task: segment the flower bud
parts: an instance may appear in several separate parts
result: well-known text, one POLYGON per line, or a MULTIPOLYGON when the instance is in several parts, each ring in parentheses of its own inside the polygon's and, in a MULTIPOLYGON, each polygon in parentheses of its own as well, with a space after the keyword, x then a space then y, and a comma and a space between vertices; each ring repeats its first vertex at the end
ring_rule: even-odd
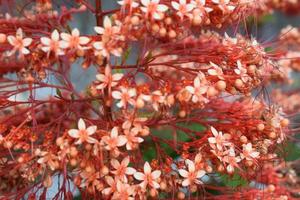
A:
POLYGON ((220 91, 224 91, 226 88, 226 82, 221 80, 216 83, 216 88, 220 91))

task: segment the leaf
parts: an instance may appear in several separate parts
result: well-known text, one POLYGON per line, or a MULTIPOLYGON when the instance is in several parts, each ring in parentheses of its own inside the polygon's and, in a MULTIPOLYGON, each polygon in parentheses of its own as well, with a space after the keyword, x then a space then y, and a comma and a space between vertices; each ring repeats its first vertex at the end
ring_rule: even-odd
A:
POLYGON ((279 157, 283 157, 286 161, 292 161, 296 160, 300 158, 300 149, 299 145, 296 144, 292 142, 288 142, 284 145, 283 150, 284 151, 277 153, 281 156, 279 157))
POLYGON ((246 186, 248 185, 248 181, 239 175, 238 173, 234 173, 233 177, 226 174, 220 175, 220 177, 224 185, 230 187, 235 188, 239 187, 246 186))
POLYGON ((149 148, 142 150, 143 158, 143 160, 150 162, 152 162, 150 161, 156 158, 156 149, 155 151, 154 147, 149 147, 149 148))
POLYGON ((56 88, 56 95, 61 98, 62 98, 62 94, 60 90, 61 89, 56 88))

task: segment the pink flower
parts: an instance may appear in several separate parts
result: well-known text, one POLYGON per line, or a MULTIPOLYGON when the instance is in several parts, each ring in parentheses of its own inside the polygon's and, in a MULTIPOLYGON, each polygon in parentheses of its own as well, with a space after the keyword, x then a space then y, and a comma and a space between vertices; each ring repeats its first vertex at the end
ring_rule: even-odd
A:
POLYGON ((214 145, 215 143, 218 150, 222 150, 224 146, 230 146, 231 144, 231 143, 226 141, 225 137, 224 137, 222 132, 218 132, 214 127, 211 127, 211 131, 214 137, 209 137, 208 139, 209 143, 214 145))
POLYGON ((122 183, 121 181, 117 181, 116 189, 117 187, 117 189, 112 198, 114 200, 121 200, 119 199, 126 200, 134 200, 135 198, 133 196, 135 192, 135 190, 134 186, 132 186, 126 183, 122 183))
POLYGON ((61 49, 63 45, 62 46, 62 41, 59 40, 59 34, 57 30, 54 30, 51 35, 51 38, 45 37, 43 37, 40 39, 43 46, 41 48, 44 52, 48 53, 48 57, 50 53, 51 52, 55 53, 56 56, 63 55, 64 55, 64 51, 61 49))
POLYGON ((96 126, 89 126, 87 129, 85 123, 83 119, 79 119, 78 124, 78 129, 72 129, 68 131, 68 134, 72 137, 78 139, 76 143, 75 141, 75 144, 82 144, 84 142, 92 143, 96 143, 98 141, 90 136, 94 134, 96 132, 97 128, 96 126))
POLYGON ((185 87, 191 94, 193 94, 192 98, 192 102, 197 103, 202 101, 207 103, 209 101, 203 96, 207 91, 208 87, 206 85, 202 85, 201 82, 201 76, 203 75, 198 75, 194 80, 194 84, 193 86, 189 86, 185 87))
POLYGON ((186 1, 187 0, 179 0, 179 3, 175 1, 172 1, 171 3, 173 8, 178 11, 177 14, 181 19, 194 9, 195 5, 191 3, 187 4, 186 1))
POLYGON ((139 137, 137 137, 139 132, 140 131, 135 131, 135 129, 130 129, 132 130, 124 130, 124 133, 127 140, 126 147, 127 150, 131 150, 135 149, 135 148, 138 144, 143 142, 144 140, 143 138, 139 137))
POLYGON ((30 53, 29 49, 25 47, 27 47, 32 43, 32 39, 30 38, 23 38, 23 32, 21 28, 18 28, 16 34, 16 36, 11 36, 11 35, 7 37, 7 40, 12 47, 13 45, 13 50, 10 51, 8 55, 10 56, 13 55, 17 50, 20 54, 21 55, 26 55, 30 53))
POLYGON ((146 189, 146 188, 148 185, 153 188, 157 189, 161 186, 157 183, 157 180, 160 176, 161 175, 161 171, 160 170, 156 170, 152 172, 152 170, 150 165, 147 161, 144 165, 144 173, 138 172, 135 173, 134 176, 136 179, 142 181, 140 184, 142 188, 146 189))
POLYGON ((201 181, 199 179, 205 175, 207 173, 203 170, 196 170, 195 165, 193 161, 187 159, 185 162, 188 167, 188 171, 184 169, 179 169, 178 171, 181 176, 185 178, 183 182, 182 181, 182 186, 186 187, 187 186, 191 185, 195 183, 197 184, 201 184, 201 181))
POLYGON ((106 65, 105 69, 104 74, 98 74, 97 73, 96 78, 102 83, 98 85, 97 84, 96 89, 103 89, 107 87, 108 87, 109 90, 111 90, 111 87, 115 87, 122 78, 124 74, 118 73, 112 75, 111 71, 111 67, 108 65, 106 65))
POLYGON ((252 160, 256 158, 259 158, 259 155, 260 153, 256 151, 252 148, 252 143, 246 143, 248 144, 243 144, 243 151, 240 155, 241 159, 252 160))
POLYGON ((136 92, 135 88, 132 88, 120 87, 120 91, 114 91, 112 92, 112 96, 114 99, 121 100, 115 105, 120 108, 125 107, 126 109, 127 104, 135 105, 135 100, 132 98, 136 96, 136 92))
POLYGON ((81 46, 83 46, 89 43, 90 39, 89 38, 84 36, 80 36, 80 33, 78 29, 76 27, 72 32, 71 34, 66 33, 62 33, 60 34, 63 41, 61 41, 61 47, 65 49, 67 48, 74 49, 85 49, 81 46))
POLYGON ((238 156, 236 157, 234 148, 231 147, 228 151, 228 153, 222 160, 227 163, 228 163, 227 167, 226 168, 228 173, 233 173, 234 171, 234 167, 239 168, 238 164, 237 163, 241 161, 241 158, 238 156))
POLYGON ((141 7, 141 10, 147 14, 147 16, 149 16, 154 19, 158 20, 162 19, 162 16, 160 14, 167 11, 168 9, 167 5, 159 4, 160 0, 141 0, 141 4, 142 3, 144 7, 141 7))
POLYGON ((127 5, 131 8, 137 8, 139 5, 139 3, 138 3, 133 0, 120 0, 122 1, 118 1, 118 4, 123 6, 127 6, 127 5))
POLYGON ((109 58, 111 54, 117 57, 120 57, 122 53, 122 48, 112 48, 107 46, 108 44, 104 42, 102 42, 98 41, 100 42, 95 42, 94 41, 93 46, 95 49, 96 50, 95 53, 96 56, 100 55, 104 57, 109 58))
POLYGON ((115 192, 117 190, 116 185, 117 185, 117 181, 116 177, 114 180, 111 176, 105 176, 105 179, 106 183, 110 186, 102 190, 102 194, 106 195, 106 196, 110 195, 110 194, 115 192))
POLYGON ((218 4, 218 7, 224 12, 228 10, 231 11, 235 9, 235 6, 228 5, 230 4, 230 0, 212 0, 213 3, 218 4))
POLYGON ((213 9, 208 7, 205 7, 206 1, 207 0, 195 0, 190 2, 193 4, 194 4, 195 8, 199 9, 201 12, 201 16, 206 12, 208 13, 212 11, 213 11, 213 9))
POLYGON ((240 76, 242 81, 245 83, 250 79, 250 78, 247 73, 247 69, 244 68, 240 60, 238 60, 237 63, 237 67, 238 68, 234 69, 234 72, 240 76))
POLYGON ((109 38, 114 35, 119 33, 120 31, 120 27, 118 26, 112 26, 112 23, 109 17, 107 16, 105 16, 103 23, 103 27, 99 27, 99 26, 94 27, 95 32, 101 35, 103 35, 108 38, 109 38))
POLYGON ((118 127, 114 127, 111 131, 110 136, 103 136, 102 138, 102 142, 106 144, 105 148, 108 150, 112 150, 118 147, 125 145, 127 141, 126 137, 123 135, 118 136, 118 127))
POLYGON ((160 90, 155 90, 157 91, 152 92, 151 96, 151 100, 150 101, 154 109, 157 111, 159 110, 159 104, 160 104, 164 103, 165 99, 165 98, 160 90))
POLYGON ((134 168, 130 167, 128 167, 130 161, 128 155, 127 157, 123 159, 121 163, 118 160, 114 159, 111 160, 111 164, 114 169, 116 169, 111 172, 115 175, 116 179, 117 178, 125 182, 127 182, 127 178, 126 175, 132 175, 137 171, 134 168))
POLYGON ((40 157, 37 161, 37 163, 44 165, 48 165, 53 172, 58 166, 59 165, 57 156, 56 156, 52 153, 45 151, 41 151, 43 152, 40 152, 41 159, 40 157))
POLYGON ((219 79, 224 80, 222 68, 221 68, 217 65, 211 62, 210 63, 210 64, 212 68, 208 69, 208 74, 212 76, 217 76, 219 79))

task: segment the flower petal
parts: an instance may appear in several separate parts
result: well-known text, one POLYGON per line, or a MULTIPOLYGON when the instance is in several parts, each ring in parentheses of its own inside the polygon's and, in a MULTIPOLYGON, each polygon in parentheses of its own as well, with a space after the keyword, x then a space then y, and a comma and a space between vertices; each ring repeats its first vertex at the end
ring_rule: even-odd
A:
POLYGON ((86 128, 86 126, 84 121, 81 117, 78 122, 78 129, 81 130, 85 130, 86 128))

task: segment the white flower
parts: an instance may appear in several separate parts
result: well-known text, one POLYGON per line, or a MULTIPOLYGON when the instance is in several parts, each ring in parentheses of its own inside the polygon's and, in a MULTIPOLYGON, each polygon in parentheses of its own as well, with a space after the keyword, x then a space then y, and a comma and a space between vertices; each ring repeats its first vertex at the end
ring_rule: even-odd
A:
POLYGON ((115 87, 122 78, 123 76, 123 74, 119 73, 112 74, 111 71, 111 67, 108 65, 106 65, 105 69, 104 74, 98 74, 97 73, 96 78, 102 83, 98 85, 97 84, 96 89, 103 89, 107 87, 110 91, 111 87, 115 87))
POLYGON ((211 62, 210 63, 210 64, 212 68, 208 69, 208 74, 213 76, 217 76, 219 79, 224 80, 222 68, 221 68, 217 65, 211 62))
POLYGON ((204 15, 202 14, 206 12, 208 13, 212 11, 213 11, 213 9, 208 7, 205 7, 206 3, 206 0, 195 0, 190 2, 193 4, 194 4, 195 8, 199 9, 201 11, 201 15, 204 15))
POLYGON ((201 82, 201 76, 198 75, 194 80, 194 84, 193 86, 189 86, 185 87, 192 95, 193 93, 192 100, 194 103, 201 102, 203 102, 202 101, 206 103, 209 101, 203 96, 207 91, 208 87, 206 85, 202 85, 201 82))
POLYGON ((90 136, 94 134, 96 132, 97 128, 96 126, 89 126, 87 129, 85 123, 83 119, 79 119, 78 124, 78 129, 72 129, 68 131, 68 134, 72 137, 78 139, 75 143, 76 144, 82 144, 84 142, 92 143, 96 143, 98 141, 90 136))
POLYGON ((135 200, 135 198, 133 197, 135 193, 135 189, 134 186, 132 186, 126 183, 122 183, 121 181, 117 181, 116 188, 117 189, 114 193, 112 197, 112 200, 135 200))
POLYGON ((157 111, 159 110, 159 104, 160 104, 164 103, 165 99, 165 98, 160 90, 155 90, 157 91, 152 92, 151 96, 151 100, 150 101, 154 109, 157 111))
POLYGON ((84 36, 80 36, 80 33, 78 29, 76 27, 72 32, 71 34, 65 33, 61 33, 61 38, 64 40, 61 43, 61 47, 65 49, 65 48, 76 49, 85 49, 81 46, 88 44, 90 40, 89 38, 84 36))
POLYGON ((222 132, 221 131, 219 132, 213 127, 211 127, 211 131, 214 137, 209 137, 208 139, 209 143, 214 145, 215 143, 218 150, 222 150, 224 146, 230 146, 231 144, 230 142, 226 141, 225 137, 224 137, 222 132))
POLYGON ((94 27, 95 32, 101 35, 105 35, 107 37, 114 36, 112 35, 116 34, 120 32, 120 27, 118 26, 112 26, 112 23, 109 17, 107 16, 105 16, 103 23, 103 27, 99 27, 99 26, 94 27))
POLYGON ((120 57, 122 54, 122 48, 113 48, 106 45, 108 45, 107 43, 98 41, 93 43, 93 47, 96 49, 95 54, 96 56, 100 55, 104 57, 109 58, 110 56, 110 54, 112 54, 117 57, 120 57))
POLYGON ((29 49, 27 47, 32 43, 32 39, 30 38, 23 38, 23 32, 21 28, 18 28, 16 34, 16 36, 11 36, 11 35, 7 37, 7 40, 12 47, 13 45, 13 50, 11 50, 8 54, 8 56, 11 56, 13 54, 17 51, 22 55, 22 54, 26 55, 30 53, 29 49))
POLYGON ((235 9, 235 6, 229 5, 230 1, 231 0, 212 0, 213 3, 218 4, 219 7, 223 12, 228 10, 231 11, 235 9))
POLYGON ((45 37, 43 37, 40 39, 43 46, 41 48, 44 52, 48 53, 48 57, 50 53, 51 52, 55 53, 56 56, 60 55, 64 55, 64 51, 61 49, 63 45, 62 46, 62 41, 59 40, 60 38, 59 34, 57 30, 54 30, 51 35, 51 38, 45 37))
POLYGON ((147 16, 152 16, 150 17, 159 20, 162 18, 160 14, 160 13, 165 12, 169 9, 168 8, 166 5, 160 4, 159 5, 160 0, 141 0, 141 2, 144 7, 141 7, 141 10, 147 14, 147 16))
POLYGON ((246 143, 248 144, 243 144, 243 151, 240 155, 240 156, 243 160, 245 158, 247 160, 252 160, 256 158, 259 158, 259 155, 260 153, 256 151, 252 148, 252 143, 246 143))
POLYGON ((138 133, 140 132, 136 131, 135 130, 134 128, 130 130, 124 130, 124 134, 127 139, 126 148, 127 150, 131 150, 135 148, 138 144, 143 142, 144 140, 143 138, 139 137, 138 138, 138 133))
POLYGON ((241 161, 241 159, 238 155, 237 158, 235 154, 234 148, 231 147, 228 151, 228 155, 225 156, 222 160, 227 163, 228 163, 228 164, 226 168, 228 173, 233 173, 235 167, 239 168, 237 163, 241 161))
POLYGON ((127 178, 126 175, 132 175, 137 171, 134 168, 130 167, 128 167, 130 160, 128 156, 124 158, 121 163, 118 160, 114 159, 111 160, 111 164, 112 166, 115 170, 112 171, 112 175, 113 173, 117 178, 123 180, 121 181, 127 182, 127 178))
POLYGON ((140 5, 138 3, 133 0, 122 0, 117 2, 119 3, 117 4, 124 6, 128 5, 130 8, 136 8, 140 5))
POLYGON ((187 4, 186 1, 187 0, 179 0, 179 3, 175 1, 172 1, 171 3, 173 8, 178 11, 177 14, 181 19, 194 9, 195 5, 191 3, 187 4))
POLYGON ((191 185, 195 183, 197 184, 201 184, 201 181, 199 179, 205 175, 207 173, 203 170, 196 170, 194 162, 188 159, 185 162, 188 167, 188 171, 184 169, 179 169, 178 171, 181 176, 185 178, 183 182, 182 181, 182 186, 186 187, 187 186, 191 185))
POLYGON ((111 131, 110 136, 103 136, 101 142, 107 145, 104 147, 108 150, 112 150, 117 148, 118 147, 125 145, 127 141, 126 137, 123 135, 118 135, 118 127, 114 127, 111 131))
POLYGON ((134 173, 134 178, 136 178, 138 180, 143 181, 140 184, 142 188, 146 189, 146 188, 148 185, 153 188, 157 189, 161 187, 160 186, 157 181, 157 180, 160 176, 161 175, 161 171, 160 170, 156 170, 152 172, 152 170, 150 165, 147 161, 144 165, 144 173, 138 172, 134 173))
POLYGON ((238 60, 237 63, 237 67, 238 68, 234 69, 234 72, 240 76, 242 81, 245 83, 249 80, 250 77, 249 77, 247 73, 247 69, 243 67, 243 66, 240 60, 238 60))
POLYGON ((132 98, 136 96, 136 92, 135 88, 120 87, 120 91, 113 91, 112 94, 113 98, 119 100, 121 100, 116 104, 119 108, 126 107, 128 103, 132 105, 135 105, 135 100, 132 98))

